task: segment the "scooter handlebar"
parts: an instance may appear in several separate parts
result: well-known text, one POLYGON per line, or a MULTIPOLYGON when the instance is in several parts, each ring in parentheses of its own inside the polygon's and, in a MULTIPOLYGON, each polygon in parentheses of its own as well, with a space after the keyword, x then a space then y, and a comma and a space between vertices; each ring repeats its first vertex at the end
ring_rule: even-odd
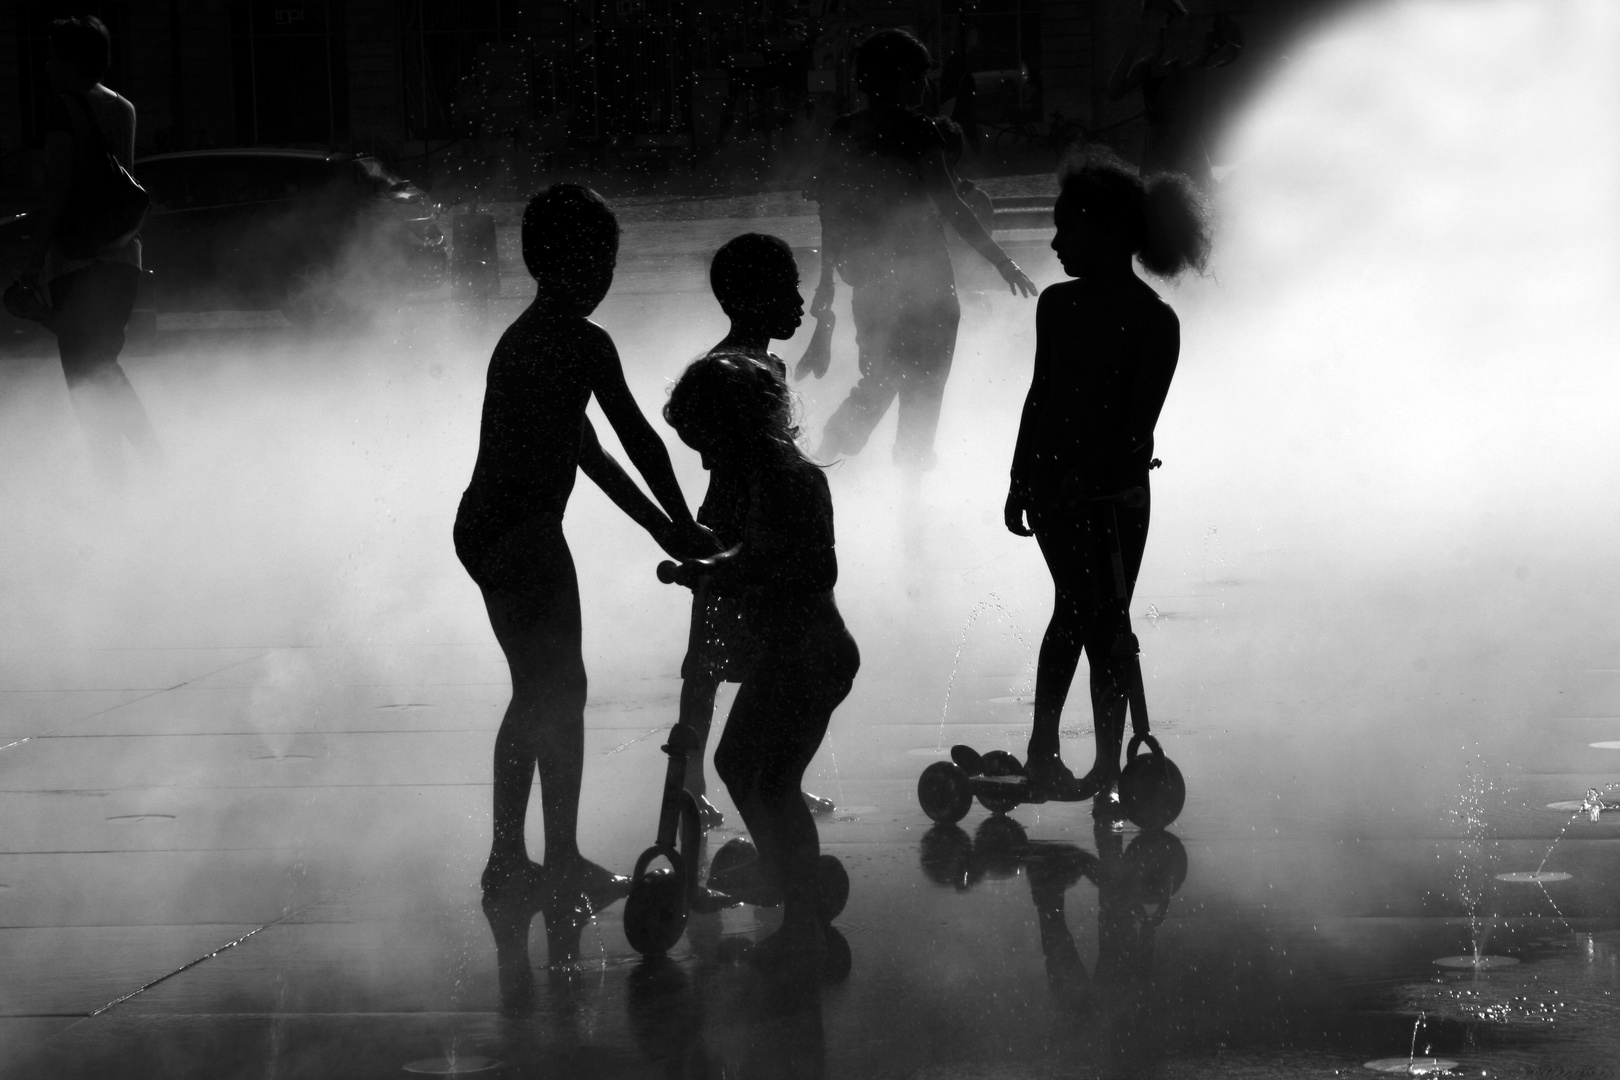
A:
POLYGON ((681 564, 671 560, 666 560, 659 563, 656 569, 656 574, 659 581, 665 584, 677 584, 681 564))

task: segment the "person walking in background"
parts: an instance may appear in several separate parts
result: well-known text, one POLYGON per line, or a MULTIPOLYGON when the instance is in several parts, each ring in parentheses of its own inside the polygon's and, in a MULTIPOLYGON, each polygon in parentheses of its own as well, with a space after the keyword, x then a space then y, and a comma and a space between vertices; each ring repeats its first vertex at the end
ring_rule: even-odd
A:
POLYGON ((1076 279, 1049 287, 1039 297, 1034 374, 1022 413, 1003 518, 1011 533, 1036 537, 1055 586, 1054 611, 1039 651, 1033 723, 1026 763, 1034 800, 1104 796, 1117 778, 1127 709, 1129 658, 1112 655, 1118 616, 1109 518, 1116 508, 1087 500, 1141 488, 1141 505, 1116 507, 1127 588, 1133 588, 1145 548, 1149 521, 1148 478, 1153 462, 1154 431, 1179 358, 1178 317, 1136 273, 1133 258, 1152 274, 1170 278, 1205 263, 1209 242, 1201 201, 1186 177, 1162 175, 1144 183, 1133 168, 1096 146, 1066 168, 1054 213, 1056 233, 1051 245, 1065 273, 1076 279), (1088 658, 1097 757, 1088 776, 1077 780, 1060 760, 1059 719, 1083 649, 1088 658))
POLYGON ((68 241, 89 220, 101 218, 103 208, 92 203, 105 193, 91 183, 95 168, 105 168, 108 152, 127 170, 132 165, 137 114, 131 102, 100 82, 111 60, 111 38, 105 26, 93 15, 57 19, 50 25, 47 70, 53 95, 47 103, 44 193, 39 225, 20 285, 40 308, 36 318, 55 332, 69 395, 103 476, 117 483, 125 477, 122 443, 126 438, 138 454, 155 465, 162 457, 152 424, 118 360, 142 273, 140 240, 133 236, 99 250, 68 241))
MULTIPOLYGON (((934 439, 956 339, 960 310, 940 216, 999 271, 1015 294, 1036 295, 1036 286, 996 243, 961 198, 946 160, 944 139, 936 121, 917 112, 926 90, 930 56, 925 46, 905 30, 886 29, 869 36, 856 50, 857 85, 868 101, 866 108, 836 120, 812 193, 819 203, 822 234, 821 276, 810 310, 818 315, 830 309, 835 293, 834 268, 851 286, 861 379, 826 424, 816 456, 821 460, 858 453, 892 403, 899 398, 899 426, 894 452, 896 461, 915 471, 934 465, 934 439)), ((795 377, 826 374, 827 356, 808 354, 795 370, 795 377)))

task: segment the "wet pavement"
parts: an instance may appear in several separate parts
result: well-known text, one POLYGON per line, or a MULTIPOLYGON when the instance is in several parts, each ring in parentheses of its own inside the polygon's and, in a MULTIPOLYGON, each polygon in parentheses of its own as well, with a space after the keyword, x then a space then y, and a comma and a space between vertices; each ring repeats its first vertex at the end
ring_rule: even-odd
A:
MULTIPOLYGON (((387 314, 366 334, 310 340, 278 327, 175 327, 128 367, 169 446, 170 470, 113 499, 80 481, 61 378, 43 359, 4 366, 6 501, 16 511, 3 554, 11 581, 0 665, 0 1075, 23 1077, 387 1077, 429 1072, 521 1077, 1330 1077, 1448 1066, 1459 1076, 1620 1076, 1620 814, 1551 809, 1620 778, 1620 644, 1613 635, 1614 574, 1581 526, 1475 518, 1467 541, 1393 538, 1378 510, 1408 496, 1356 487, 1285 497, 1238 452, 1207 453, 1235 423, 1221 374, 1186 363, 1165 421, 1148 558, 1134 606, 1157 731, 1189 781, 1188 805, 1167 834, 1094 827, 1087 807, 1046 804, 934 826, 917 805, 916 777, 957 741, 1021 754, 1048 592, 1037 553, 999 528, 1001 484, 1028 372, 1034 304, 1006 297, 992 273, 963 260, 964 327, 934 474, 909 493, 887 462, 886 436, 832 472, 841 555, 840 603, 863 652, 863 669, 806 781, 839 807, 819 827, 853 882, 838 928, 851 966, 826 985, 760 977, 735 961, 738 945, 773 923, 768 908, 697 917, 666 962, 643 962, 625 941, 621 909, 483 911, 476 883, 488 842, 489 757, 508 682, 474 590, 452 557, 448 527, 474 451, 483 363, 522 286, 480 312, 428 302, 387 314), (1435 961, 1479 955, 1518 961, 1456 968, 1435 961)), ((686 594, 653 581, 657 551, 582 483, 566 526, 580 565, 591 685, 581 847, 621 873, 652 840, 685 628, 686 594)), ((643 409, 655 411, 670 377, 725 329, 701 290, 701 256, 748 218, 672 225, 666 266, 628 261, 599 319, 614 335, 643 409)), ((1221 356, 1221 281, 1173 290, 1190 355, 1221 356)), ((826 383, 800 387, 812 429, 849 387, 853 366, 844 353, 826 383)), ((1077 700, 1065 716, 1065 757, 1082 768, 1090 759, 1089 716, 1077 700)), ((1030 233, 1019 256, 1042 285, 1057 275, 1030 233)), ((676 463, 694 502, 704 481, 691 454, 676 463)))

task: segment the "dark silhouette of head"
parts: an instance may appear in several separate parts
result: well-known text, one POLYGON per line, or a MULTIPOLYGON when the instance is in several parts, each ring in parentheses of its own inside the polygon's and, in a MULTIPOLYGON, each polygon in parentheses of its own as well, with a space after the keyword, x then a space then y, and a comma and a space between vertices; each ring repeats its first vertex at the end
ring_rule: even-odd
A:
POLYGON ((521 230, 524 264, 537 283, 540 297, 555 313, 585 316, 599 305, 611 284, 619 242, 619 227, 615 215, 600 196, 583 185, 564 183, 551 185, 532 198, 525 209, 521 230))
POLYGON ((1190 180, 1178 174, 1157 174, 1144 181, 1135 169, 1105 147, 1091 145, 1073 154, 1060 171, 1060 192, 1053 213, 1058 232, 1051 244, 1066 272, 1083 277, 1135 256, 1148 271, 1162 277, 1176 277, 1188 269, 1204 269, 1211 244, 1204 199, 1190 180))
POLYGON ((857 89, 874 102, 888 102, 894 100, 904 87, 925 76, 931 65, 931 56, 926 46, 907 30, 891 28, 877 31, 862 41, 855 51, 857 89))
POLYGON ((94 84, 104 76, 111 63, 111 40, 108 28, 92 14, 54 19, 50 25, 48 35, 51 51, 84 82, 94 84))
POLYGON ((791 337, 802 321, 803 300, 799 290, 799 270, 791 249, 778 237, 757 233, 745 233, 730 240, 716 252, 710 268, 710 283, 717 301, 732 320, 763 331, 770 338, 785 340, 791 337))
POLYGON ((717 464, 805 460, 797 444, 799 433, 793 417, 792 395, 782 378, 770 367, 740 352, 713 352, 693 362, 678 379, 663 410, 663 416, 687 445, 700 453, 707 469, 717 464))

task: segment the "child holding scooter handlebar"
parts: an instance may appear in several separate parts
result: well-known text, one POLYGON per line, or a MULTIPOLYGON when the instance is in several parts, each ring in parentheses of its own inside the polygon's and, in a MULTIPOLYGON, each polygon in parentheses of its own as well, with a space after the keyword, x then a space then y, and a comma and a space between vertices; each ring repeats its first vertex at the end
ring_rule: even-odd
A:
POLYGON ((828 941, 818 903, 819 836, 799 785, 825 734, 833 710, 847 695, 859 666, 859 653, 839 614, 833 594, 837 571, 830 492, 824 474, 799 450, 788 390, 777 372, 744 354, 715 352, 693 363, 674 385, 663 415, 711 471, 731 473, 746 493, 745 527, 741 543, 716 556, 660 567, 660 579, 695 587, 706 578, 741 593, 743 616, 754 645, 713 761, 758 848, 758 859, 735 868, 733 877, 755 876, 755 882, 710 880, 711 887, 727 892, 780 894, 783 906, 782 929, 756 945, 751 956, 762 966, 821 966, 828 941))

